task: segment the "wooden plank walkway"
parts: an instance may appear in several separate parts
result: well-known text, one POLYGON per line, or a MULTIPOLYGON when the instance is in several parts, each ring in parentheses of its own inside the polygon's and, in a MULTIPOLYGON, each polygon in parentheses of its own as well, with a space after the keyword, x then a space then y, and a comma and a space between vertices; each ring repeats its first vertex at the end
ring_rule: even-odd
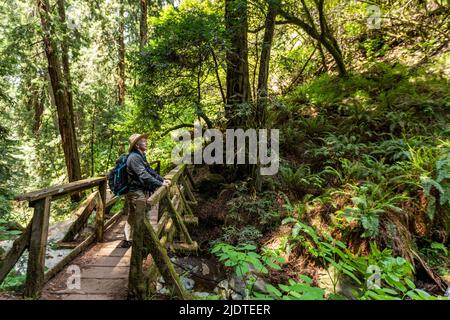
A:
MULTIPOLYGON (((104 234, 104 242, 94 244, 81 254, 45 285, 43 289, 41 299, 45 300, 127 300, 128 279, 130 263, 131 248, 120 248, 120 244, 124 237, 123 231, 127 217, 123 217, 118 221, 104 234), (74 285, 72 269, 79 268, 81 275, 79 283, 79 288, 73 289, 68 286, 68 283, 74 285)), ((157 210, 150 211, 150 219, 154 229, 157 224, 157 210)))

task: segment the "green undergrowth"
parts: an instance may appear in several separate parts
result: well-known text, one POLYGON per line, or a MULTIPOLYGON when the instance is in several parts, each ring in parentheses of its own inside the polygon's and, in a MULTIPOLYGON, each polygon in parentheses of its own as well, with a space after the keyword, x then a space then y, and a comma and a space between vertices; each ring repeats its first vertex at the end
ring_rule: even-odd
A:
POLYGON ((363 71, 340 78, 326 73, 302 85, 273 105, 269 113, 270 126, 280 128, 281 156, 278 176, 265 178, 263 192, 255 192, 250 188, 236 188, 233 198, 227 205, 230 215, 224 228, 224 233, 213 251, 230 267, 239 268, 239 263, 230 262, 237 257, 244 264, 261 257, 267 249, 244 251, 237 244, 247 240, 253 245, 270 234, 274 237, 283 222, 291 228, 290 235, 278 235, 279 247, 269 250, 280 256, 292 254, 314 261, 318 268, 334 268, 335 272, 329 274, 335 289, 332 295, 327 294, 305 275, 284 283, 272 283, 266 293, 249 293, 253 298, 287 299, 338 299, 343 297, 335 291, 339 277, 348 277, 358 288, 354 294, 357 299, 442 299, 442 293, 431 293, 417 287, 417 255, 442 278, 449 274, 450 188, 450 105, 448 80, 444 75, 448 53, 426 65, 414 68, 397 63, 367 62, 363 71), (228 243, 227 250, 218 249, 222 242, 228 243), (373 282, 375 272, 379 277, 373 282))

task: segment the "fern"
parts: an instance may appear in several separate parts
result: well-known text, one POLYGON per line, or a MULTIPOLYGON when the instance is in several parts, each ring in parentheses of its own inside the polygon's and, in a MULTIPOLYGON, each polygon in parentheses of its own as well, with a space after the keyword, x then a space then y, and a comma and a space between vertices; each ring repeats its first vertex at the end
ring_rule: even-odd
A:
POLYGON ((446 156, 436 161, 436 179, 433 179, 425 175, 420 176, 420 184, 423 190, 425 195, 429 200, 427 206, 427 213, 430 220, 433 221, 436 209, 436 203, 437 199, 431 192, 433 187, 438 191, 439 197, 439 203, 441 206, 446 205, 450 206, 450 186, 449 182, 450 176, 450 152, 446 156))
POLYGON ((311 168, 307 165, 300 165, 297 169, 293 169, 289 167, 281 167, 280 170, 281 179, 288 188, 298 193, 305 192, 312 188, 321 188, 324 181, 319 174, 315 174, 311 173, 311 168))
POLYGON ((348 222, 355 220, 360 222, 364 230, 362 237, 371 238, 375 238, 378 236, 379 228, 379 218, 381 214, 389 210, 399 213, 403 210, 397 205, 405 200, 410 199, 404 194, 398 195, 392 194, 384 189, 381 185, 371 183, 367 183, 361 186, 351 186, 356 195, 357 196, 352 197, 353 206, 348 206, 343 209, 336 212, 336 215, 344 217, 348 222))

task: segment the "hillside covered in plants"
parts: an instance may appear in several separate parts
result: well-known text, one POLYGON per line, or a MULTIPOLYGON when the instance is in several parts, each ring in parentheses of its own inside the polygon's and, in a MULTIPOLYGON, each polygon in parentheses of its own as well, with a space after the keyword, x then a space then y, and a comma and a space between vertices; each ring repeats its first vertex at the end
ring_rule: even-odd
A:
MULTIPOLYGON (((192 134, 195 121, 206 129, 275 129, 279 130, 279 169, 275 175, 259 175, 260 164, 195 164, 192 169, 199 200, 194 212, 200 221, 190 234, 199 244, 199 254, 220 271, 219 287, 196 296, 203 299, 374 300, 442 300, 450 297, 450 31, 448 0, 351 1, 341 0, 192 0, 166 1, 6 0, 0 10, 0 258, 4 258, 31 218, 29 207, 13 198, 25 192, 107 174, 119 156, 128 150, 128 137, 134 133, 148 133, 148 161, 160 160, 162 175, 176 167, 171 158, 175 142, 170 134, 185 128, 192 134)), ((80 199, 71 198, 52 202, 50 225, 63 224, 80 199)), ((0 297, 22 289, 25 273, 18 267, 0 285, 0 297)), ((200 277, 187 271, 186 276, 201 282, 200 277)), ((157 297, 170 298, 160 290, 157 297)), ((201 138, 204 147, 211 142, 201 138)))

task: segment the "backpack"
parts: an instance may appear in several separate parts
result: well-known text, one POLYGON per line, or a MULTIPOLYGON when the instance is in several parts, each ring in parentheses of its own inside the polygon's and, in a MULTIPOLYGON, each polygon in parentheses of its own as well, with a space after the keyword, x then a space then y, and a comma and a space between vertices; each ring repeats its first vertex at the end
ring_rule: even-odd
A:
POLYGON ((108 184, 111 190, 116 196, 120 196, 128 193, 129 188, 128 185, 128 181, 127 164, 128 154, 122 154, 116 162, 115 167, 109 172, 108 177, 108 184))

